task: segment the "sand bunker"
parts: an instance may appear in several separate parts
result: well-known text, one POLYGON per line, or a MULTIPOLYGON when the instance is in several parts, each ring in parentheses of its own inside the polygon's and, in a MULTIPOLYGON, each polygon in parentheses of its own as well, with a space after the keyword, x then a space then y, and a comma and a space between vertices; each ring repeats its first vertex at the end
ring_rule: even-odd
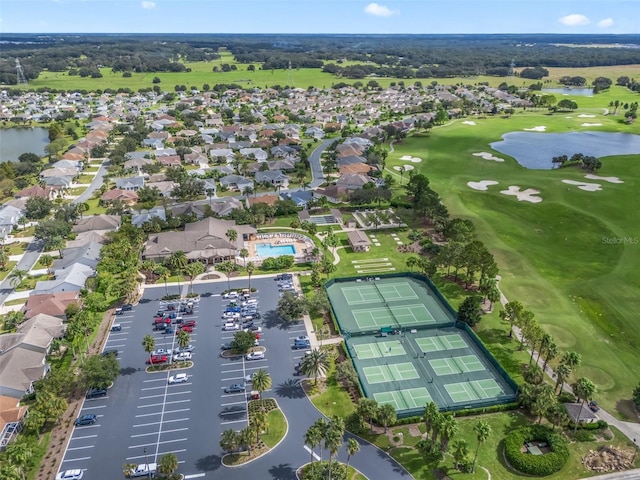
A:
POLYGON ((595 180, 601 180, 606 181, 610 183, 621 184, 625 182, 621 180, 617 177, 606 177, 590 174, 588 174, 584 176, 586 179, 595 180))
POLYGON ((591 127, 602 126, 602 124, 600 123, 583 123, 582 126, 585 127, 591 127))
POLYGON ((473 121, 463 121, 462 124, 474 126, 477 124, 473 121))
POLYGON ((542 198, 535 195, 540 194, 540 191, 530 188, 520 192, 521 186, 509 186, 507 190, 503 190, 499 192, 505 195, 516 196, 518 201, 524 201, 532 203, 538 203, 542 202, 542 198))
POLYGON ((600 184, 583 182, 576 181, 563 179, 562 182, 566 184, 578 186, 579 189, 586 191, 600 191, 602 190, 602 186, 600 184))
POLYGON ((524 128, 525 132, 526 131, 545 132, 547 127, 545 126, 534 126, 536 127, 528 128, 524 128))
POLYGON ((414 163, 419 163, 423 160, 422 159, 418 157, 414 157, 406 155, 401 157, 400 156, 400 160, 413 162, 414 163))
POLYGON ((493 154, 486 152, 477 152, 479 153, 474 153, 471 155, 478 157, 480 157, 486 160, 491 160, 497 162, 504 162, 504 159, 501 158, 493 155, 493 154))
POLYGON ((405 172, 412 170, 414 170, 415 167, 412 165, 406 165, 402 166, 394 166, 393 169, 400 172, 403 167, 405 172))
POLYGON ((485 191, 488 190, 488 186, 495 185, 497 185, 499 182, 491 180, 484 180, 477 182, 472 182, 474 181, 467 182, 467 185, 471 188, 475 190, 481 191, 485 191))
POLYGON ((581 114, 577 116, 579 117, 577 118, 595 118, 596 116, 597 115, 587 114, 581 114))

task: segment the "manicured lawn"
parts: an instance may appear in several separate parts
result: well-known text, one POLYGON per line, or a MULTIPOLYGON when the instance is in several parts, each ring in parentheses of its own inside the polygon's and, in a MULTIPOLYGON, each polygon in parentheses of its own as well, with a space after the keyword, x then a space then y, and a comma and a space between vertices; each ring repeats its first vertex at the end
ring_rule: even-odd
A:
POLYGON ((15 266, 18 263, 14 261, 8 261, 4 270, 0 270, 0 281, 7 277, 11 271, 15 266))
POLYGON ((22 305, 26 303, 26 299, 14 299, 16 300, 5 301, 4 304, 5 306, 9 306, 22 305))
MULTIPOLYGON (((613 244, 602 240, 610 238, 640 238, 640 224, 632 213, 640 209, 640 200, 634 187, 640 176, 640 164, 627 157, 607 157, 598 175, 620 177, 625 184, 604 183, 601 192, 584 192, 561 183, 561 179, 584 180, 584 172, 577 169, 543 170, 526 170, 508 156, 503 163, 486 161, 470 155, 475 152, 490 151, 489 143, 500 139, 501 134, 543 124, 552 132, 584 130, 578 117, 580 111, 599 116, 592 120, 604 124, 598 130, 630 132, 637 128, 618 123, 619 117, 599 115, 618 96, 626 101, 637 97, 617 88, 611 93, 587 98, 575 97, 576 103, 590 107, 570 114, 518 113, 510 119, 492 118, 475 120, 476 126, 465 125, 458 121, 449 126, 433 129, 428 137, 408 139, 397 146, 387 160, 388 168, 404 163, 398 159, 405 154, 424 159, 415 166, 428 176, 434 189, 439 192, 452 215, 473 220, 480 238, 495 256, 501 270, 503 291, 510 300, 519 300, 536 314, 536 318, 552 336, 562 351, 575 350, 582 354, 582 365, 575 374, 591 378, 600 390, 595 399, 613 412, 619 399, 628 399, 640 373, 637 361, 637 345, 640 341, 640 324, 636 320, 640 299, 635 293, 640 285, 640 249, 637 244, 613 244), (534 204, 519 202, 498 192, 510 184, 541 190, 542 203, 534 204), (501 184, 482 193, 471 189, 465 183, 479 180, 496 180, 501 184)), ((492 330, 499 324, 482 321, 480 328, 483 339, 497 338, 492 330)))
POLYGON ((269 427, 267 433, 260 436, 268 448, 272 448, 277 445, 277 443, 281 441, 285 434, 287 429, 287 424, 283 412, 278 408, 267 413, 267 419, 269 427))
POLYGON ((35 226, 31 226, 24 230, 21 230, 13 235, 17 238, 20 238, 32 236, 35 232, 35 226))
POLYGON ((20 243, 14 243, 4 246, 5 250, 8 255, 20 255, 24 253, 25 252, 27 247, 27 243, 23 242, 18 242, 20 243))
POLYGON ((332 358, 330 364, 330 368, 327 374, 326 387, 322 392, 320 387, 322 383, 321 379, 318 380, 318 386, 314 386, 314 379, 308 379, 308 387, 307 391, 313 404, 324 414, 330 417, 336 415, 344 418, 354 411, 355 407, 349 396, 338 384, 335 378, 335 363, 332 358))

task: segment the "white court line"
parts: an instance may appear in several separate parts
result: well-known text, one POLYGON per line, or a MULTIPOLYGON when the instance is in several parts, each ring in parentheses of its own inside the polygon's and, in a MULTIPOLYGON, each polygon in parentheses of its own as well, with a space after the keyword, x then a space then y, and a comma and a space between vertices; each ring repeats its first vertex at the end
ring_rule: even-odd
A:
POLYGON ((156 379, 144 380, 143 383, 147 383, 154 382, 162 381, 166 382, 168 380, 165 378, 158 378, 156 379))
MULTIPOLYGON (((108 345, 108 348, 122 348, 126 346, 125 344, 118 344, 114 345, 108 345)), ((109 341, 110 340, 107 340, 107 344, 109 341)), ((122 340, 120 339, 115 339, 118 340, 122 340)))
POLYGON ((375 259, 357 260, 352 260, 351 262, 355 264, 356 263, 367 263, 383 261, 387 261, 389 259, 387 258, 377 258, 375 259))
POLYGON ((245 404, 245 401, 237 401, 239 402, 222 403, 221 406, 227 406, 239 404, 245 404))
POLYGON ((204 477, 205 475, 205 473, 200 473, 196 474, 184 475, 184 479, 187 480, 191 480, 189 479, 204 477))

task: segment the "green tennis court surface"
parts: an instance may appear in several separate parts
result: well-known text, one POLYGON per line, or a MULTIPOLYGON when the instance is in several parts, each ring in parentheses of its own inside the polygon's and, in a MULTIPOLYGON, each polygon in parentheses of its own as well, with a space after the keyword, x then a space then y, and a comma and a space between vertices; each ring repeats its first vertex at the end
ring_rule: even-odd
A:
POLYGON ((403 389, 405 390, 378 392, 374 394, 374 399, 380 404, 388 403, 393 405, 397 412, 399 411, 424 407, 427 403, 433 401, 427 389, 422 387, 423 388, 403 389))
POLYGON ((375 303, 404 300, 414 300, 419 298, 416 293, 408 282, 388 283, 377 284, 376 282, 350 287, 346 287, 342 289, 343 294, 347 301, 347 305, 353 305, 375 303))
POLYGON ((363 368, 366 380, 369 384, 383 383, 388 382, 410 380, 420 378, 420 376, 413 365, 410 363, 396 363, 396 364, 368 366, 363 368))
POLYGON ((493 379, 482 379, 484 380, 479 380, 449 384, 444 385, 444 387, 451 398, 455 403, 486 399, 501 396, 504 392, 498 383, 493 379))
POLYGON ((399 326, 406 326, 430 323, 435 323, 435 320, 424 305, 420 304, 405 306, 394 306, 392 309, 388 307, 354 310, 353 315, 360 330, 367 330, 389 326, 395 324, 399 326))
POLYGON ((453 357, 428 360, 431 367, 438 376, 480 371, 486 370, 485 368, 476 355, 469 355, 465 356, 453 357))
POLYGON ((433 352, 445 350, 449 350, 467 348, 467 345, 461 335, 457 334, 450 334, 452 335, 447 335, 421 338, 417 338, 416 342, 422 352, 433 352))
POLYGON ((353 348, 358 359, 365 360, 375 358, 406 355, 406 351, 399 341, 395 340, 389 341, 379 342, 354 345, 353 348))

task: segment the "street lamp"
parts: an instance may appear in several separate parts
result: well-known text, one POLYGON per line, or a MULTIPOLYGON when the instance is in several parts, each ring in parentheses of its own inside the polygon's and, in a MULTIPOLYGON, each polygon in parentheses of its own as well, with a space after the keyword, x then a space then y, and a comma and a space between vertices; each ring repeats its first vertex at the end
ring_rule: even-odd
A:
POLYGON ((146 467, 147 473, 147 477, 150 477, 151 475, 150 469, 149 466, 148 458, 147 454, 146 447, 143 447, 143 451, 145 458, 146 467))

